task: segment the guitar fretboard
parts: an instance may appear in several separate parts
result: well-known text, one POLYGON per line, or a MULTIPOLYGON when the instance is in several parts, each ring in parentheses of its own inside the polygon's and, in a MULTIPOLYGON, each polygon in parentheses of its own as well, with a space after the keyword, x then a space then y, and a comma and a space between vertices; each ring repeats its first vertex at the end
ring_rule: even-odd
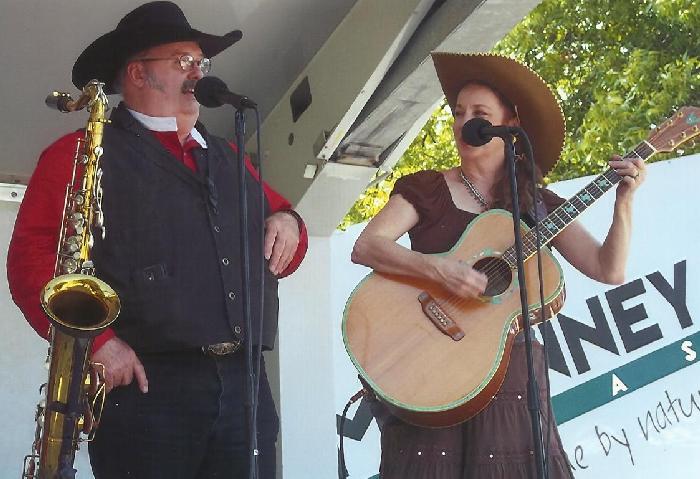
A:
MULTIPOLYGON (((562 204, 543 219, 538 226, 542 245, 546 245, 578 217, 582 213, 620 181, 621 177, 616 172, 612 167, 597 177, 570 199, 562 204)), ((657 152, 647 141, 642 141, 631 151, 624 156, 625 159, 640 158, 645 160, 657 152)), ((536 253, 536 229, 532 228, 523 237, 523 252, 526 260, 536 253)), ((515 269, 517 264, 514 244, 506 250, 502 256, 511 268, 515 269)))

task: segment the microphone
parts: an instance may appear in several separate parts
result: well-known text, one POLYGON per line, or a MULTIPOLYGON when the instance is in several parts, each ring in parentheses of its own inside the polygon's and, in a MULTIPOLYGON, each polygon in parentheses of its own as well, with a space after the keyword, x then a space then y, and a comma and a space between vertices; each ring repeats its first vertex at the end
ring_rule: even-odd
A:
POLYGON ((505 126, 493 126, 489 121, 482 118, 477 117, 469 120, 463 125, 461 132, 461 136, 464 142, 472 146, 481 146, 491 141, 494 136, 503 138, 519 134, 523 130, 519 127, 505 126))
POLYGON ((207 76, 197 81, 194 91, 194 95, 197 101, 205 107, 214 108, 227 104, 231 105, 240 110, 247 108, 256 108, 257 104, 247 97, 231 92, 223 81, 217 77, 207 76))

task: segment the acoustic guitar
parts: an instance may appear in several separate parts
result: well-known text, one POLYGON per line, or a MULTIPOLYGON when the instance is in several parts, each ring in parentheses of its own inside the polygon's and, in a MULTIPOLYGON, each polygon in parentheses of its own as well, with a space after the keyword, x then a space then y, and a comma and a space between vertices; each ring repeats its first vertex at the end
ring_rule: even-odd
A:
MULTIPOLYGON (((445 427, 465 421, 487 406, 503 382, 515 336, 523 327, 514 241, 513 218, 506 210, 490 210, 474 218, 452 250, 442 254, 467 263, 488 276, 488 282, 484 295, 477 299, 464 299, 453 296, 439 284, 410 277, 372 272, 357 285, 346 304, 342 325, 342 333, 346 349, 361 377, 394 414, 407 422, 426 427, 445 427)), ((566 296, 561 266, 547 247, 542 248, 544 304, 540 304, 536 251, 536 230, 521 224, 525 262, 525 277, 528 294, 529 317, 532 325, 540 321, 540 310, 544 308, 544 318, 549 319, 562 308, 566 296)), ((647 159, 659 152, 669 152, 700 134, 700 107, 684 107, 655 130, 624 157, 647 159)), ((613 169, 609 169, 540 221, 538 227, 542 244, 548 243, 605 193, 622 179, 613 169)))

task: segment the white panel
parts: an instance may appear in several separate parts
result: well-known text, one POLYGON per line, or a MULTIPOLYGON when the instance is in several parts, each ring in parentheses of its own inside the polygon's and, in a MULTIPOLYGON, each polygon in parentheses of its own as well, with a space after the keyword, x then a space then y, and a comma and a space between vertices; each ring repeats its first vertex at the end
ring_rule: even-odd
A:
POLYGON ((336 163, 326 163, 317 175, 314 183, 314 187, 308 190, 297 206, 299 213, 305 218, 310 234, 321 236, 330 236, 337 227, 343 217, 352 206, 358 197, 364 190, 378 169, 373 167, 347 165, 336 163))
POLYGON ((293 276, 280 282, 280 312, 278 349, 280 366, 282 469, 285 478, 334 478, 337 470, 335 441, 334 376, 332 339, 337 333, 329 317, 330 303, 330 269, 331 261, 328 238, 310 237, 308 255, 300 268, 293 276))

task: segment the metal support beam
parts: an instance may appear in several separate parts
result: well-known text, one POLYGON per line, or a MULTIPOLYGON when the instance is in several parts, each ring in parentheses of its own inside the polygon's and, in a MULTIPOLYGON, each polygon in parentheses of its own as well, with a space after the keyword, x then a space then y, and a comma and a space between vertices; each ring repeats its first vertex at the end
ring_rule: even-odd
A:
POLYGON ((0 202, 15 202, 20 203, 23 199, 26 188, 25 185, 9 183, 0 183, 0 202))
POLYGON ((487 52, 520 21, 540 0, 446 0, 442 5, 426 17, 369 101, 351 131, 341 143, 340 151, 349 154, 372 147, 374 151, 378 151, 383 170, 391 170, 420 128, 416 129, 406 141, 396 142, 406 136, 415 122, 424 117, 425 112, 434 109, 443 96, 430 57, 430 51, 473 52, 487 52))
MULTIPOLYGON (((267 180, 295 204, 299 201, 314 180, 306 178, 315 165, 317 172, 322 171, 324 163, 332 156, 379 83, 427 13, 434 0, 358 0, 354 6, 264 121, 262 128, 264 149, 262 159, 267 180)), ((314 218, 307 218, 311 230, 315 235, 314 218)), ((255 151, 254 141, 248 141, 248 151, 255 151)))
POLYGON ((263 159, 268 181, 302 209, 311 233, 320 236, 330 235, 355 200, 364 190, 380 167, 384 171, 390 171, 422 126, 442 96, 429 54, 432 50, 451 51, 488 51, 537 4, 540 0, 438 0, 433 2, 413 0, 359 0, 354 7, 263 123, 264 150, 263 159), (345 165, 341 174, 335 169, 322 173, 335 163, 345 165), (368 179, 363 186, 361 178, 368 179))

